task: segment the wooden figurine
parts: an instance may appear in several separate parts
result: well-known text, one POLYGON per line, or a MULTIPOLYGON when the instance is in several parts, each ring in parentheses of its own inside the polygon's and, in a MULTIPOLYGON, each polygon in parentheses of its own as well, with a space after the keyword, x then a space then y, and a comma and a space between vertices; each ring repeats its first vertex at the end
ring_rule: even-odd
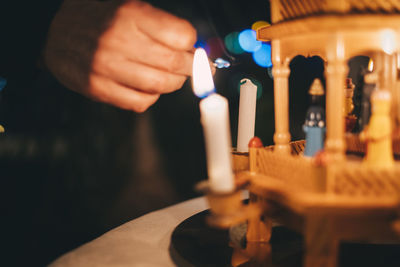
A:
POLYGON ((345 128, 346 132, 348 132, 352 131, 356 123, 357 119, 357 117, 353 114, 352 113, 354 109, 353 99, 355 86, 352 82, 352 78, 346 78, 345 95, 345 100, 343 112, 345 117, 345 128))
POLYGON ((360 130, 363 130, 364 128, 368 123, 370 118, 371 112, 371 95, 374 90, 375 90, 378 77, 377 78, 377 74, 372 72, 373 73, 369 73, 365 74, 364 79, 364 85, 362 90, 361 109, 360 116, 359 120, 360 130))
POLYGON ((367 152, 364 161, 365 165, 369 167, 380 168, 388 168, 393 167, 394 163, 392 147, 392 127, 391 123, 392 121, 390 116, 391 104, 390 105, 391 97, 390 92, 385 90, 375 90, 371 96, 372 114, 368 126, 362 134, 362 138, 367 142, 367 152))
POLYGON ((354 92, 355 85, 352 83, 352 79, 350 78, 346 78, 345 96, 344 115, 347 116, 351 114, 354 108, 353 100, 354 92))
POLYGON ((304 152, 304 156, 313 157, 318 151, 323 149, 324 145, 325 133, 325 112, 322 106, 322 98, 324 95, 324 90, 321 82, 319 79, 315 79, 312 84, 310 88, 309 93, 311 97, 311 105, 307 111, 305 123, 303 126, 306 138, 306 143, 304 152))

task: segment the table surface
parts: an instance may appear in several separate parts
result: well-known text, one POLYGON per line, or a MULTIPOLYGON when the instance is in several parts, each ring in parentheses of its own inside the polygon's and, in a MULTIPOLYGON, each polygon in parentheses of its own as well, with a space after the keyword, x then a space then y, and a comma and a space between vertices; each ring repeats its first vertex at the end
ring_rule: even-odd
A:
POLYGON ((170 255, 169 250, 171 235, 176 226, 189 217, 208 208, 205 197, 201 197, 190 200, 150 213, 126 223, 106 233, 94 240, 81 246, 74 250, 63 255, 54 261, 50 266, 56 267, 75 266, 73 267, 86 266, 172 266, 176 266, 170 255))

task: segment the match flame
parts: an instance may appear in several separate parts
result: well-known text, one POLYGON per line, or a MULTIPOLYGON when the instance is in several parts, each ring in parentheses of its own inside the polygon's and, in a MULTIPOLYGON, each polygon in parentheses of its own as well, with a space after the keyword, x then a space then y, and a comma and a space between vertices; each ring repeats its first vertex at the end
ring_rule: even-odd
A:
POLYGON ((209 95, 215 92, 215 88, 209 61, 206 52, 203 48, 199 48, 195 50, 193 65, 192 84, 193 90, 195 95, 201 98, 207 97, 209 95))

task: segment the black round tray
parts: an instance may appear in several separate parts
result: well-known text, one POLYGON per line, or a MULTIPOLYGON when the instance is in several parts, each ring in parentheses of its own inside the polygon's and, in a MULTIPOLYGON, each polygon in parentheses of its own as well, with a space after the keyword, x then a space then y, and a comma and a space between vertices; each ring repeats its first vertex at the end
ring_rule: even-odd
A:
MULTIPOLYGON (((205 219, 210 211, 206 210, 190 217, 177 226, 172 235, 170 247, 170 255, 176 264, 183 267, 190 266, 208 267, 215 266, 230 266, 233 249, 228 245, 229 241, 229 231, 212 228, 206 224, 205 219)), ((375 267, 379 266, 392 267, 400 267, 400 244, 375 244, 353 243, 344 243, 340 245, 340 253, 338 261, 340 267, 375 267)), ((278 226, 273 228, 272 236, 270 242, 272 250, 270 263, 266 266, 281 267, 298 267, 302 266, 303 251, 303 237, 299 234, 288 229, 282 226, 278 226)), ((250 262, 240 266, 250 266, 250 262)), ((252 262, 251 267, 256 266, 252 262)))

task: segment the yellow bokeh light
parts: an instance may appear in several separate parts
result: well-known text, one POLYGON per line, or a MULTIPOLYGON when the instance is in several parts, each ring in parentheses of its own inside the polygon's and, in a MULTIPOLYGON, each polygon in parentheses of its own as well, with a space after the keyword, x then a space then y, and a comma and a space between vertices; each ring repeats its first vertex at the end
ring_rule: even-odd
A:
POLYGON ((268 22, 264 21, 258 21, 254 23, 253 23, 251 27, 252 30, 257 31, 260 27, 269 26, 271 25, 268 22))

